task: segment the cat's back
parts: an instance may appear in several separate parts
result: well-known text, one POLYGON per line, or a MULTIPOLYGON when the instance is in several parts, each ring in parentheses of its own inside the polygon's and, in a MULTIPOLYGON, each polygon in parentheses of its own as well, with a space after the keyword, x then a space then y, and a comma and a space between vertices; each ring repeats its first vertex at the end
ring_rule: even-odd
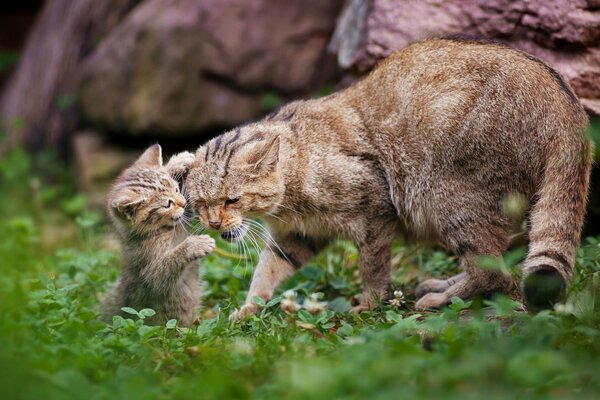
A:
POLYGON ((436 115, 441 119, 452 114, 464 114, 483 101, 488 111, 497 115, 507 113, 538 118, 551 112, 560 113, 564 118, 580 122, 586 119, 582 106, 570 87, 558 73, 542 61, 526 53, 498 43, 457 38, 453 39, 434 39, 418 42, 394 53, 384 60, 362 81, 349 91, 349 97, 359 97, 350 101, 359 106, 372 108, 374 119, 383 120, 392 113, 397 113, 399 109, 408 112, 436 115))

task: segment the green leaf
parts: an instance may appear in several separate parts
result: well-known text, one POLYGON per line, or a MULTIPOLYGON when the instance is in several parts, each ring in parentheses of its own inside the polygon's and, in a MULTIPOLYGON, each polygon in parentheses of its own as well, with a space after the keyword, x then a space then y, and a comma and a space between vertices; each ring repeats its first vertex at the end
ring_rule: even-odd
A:
POLYGON ((78 214, 82 212, 86 205, 86 200, 85 196, 79 194, 67 200, 62 203, 62 209, 68 214, 73 216, 78 214))
POLYGON ((174 329, 177 325, 177 320, 175 319, 171 319, 167 321, 165 327, 166 325, 166 329, 174 329))
POLYGON ((277 296, 269 301, 266 305, 267 309, 268 308, 280 303, 281 299, 281 297, 277 296))
POLYGON ((152 309, 146 308, 139 311, 139 314, 145 317, 150 317, 156 315, 156 312, 152 309))
POLYGON ((472 306, 472 301, 468 301, 466 302, 454 295, 451 299, 451 303, 448 307, 453 310, 458 311, 470 308, 471 304, 472 306))
POLYGON ((327 308, 335 312, 339 313, 346 312, 350 311, 352 307, 349 301, 344 297, 338 297, 333 300, 329 302, 328 301, 327 308))
POLYGON ((128 307, 122 307, 121 310, 126 313, 128 314, 135 315, 139 317, 140 317, 140 314, 135 309, 128 307))
POLYGON ((349 324, 343 321, 342 320, 342 325, 337 331, 337 335, 341 336, 342 337, 351 336, 354 332, 354 331, 353 327, 349 324))
POLYGON ((265 307, 266 305, 265 300, 259 296, 253 296, 252 299, 253 303, 261 307, 265 307))

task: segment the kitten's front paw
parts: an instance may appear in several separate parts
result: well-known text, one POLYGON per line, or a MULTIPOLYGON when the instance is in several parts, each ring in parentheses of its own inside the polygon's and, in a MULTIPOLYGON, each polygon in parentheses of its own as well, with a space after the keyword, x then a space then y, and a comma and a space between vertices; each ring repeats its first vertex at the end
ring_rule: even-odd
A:
POLYGON ((210 253, 215 249, 216 245, 215 240, 211 237, 207 235, 195 235, 187 238, 186 240, 188 243, 188 251, 192 259, 203 257, 210 253))
POLYGON ((169 172, 169 174, 176 178, 184 177, 189 171, 192 165, 195 160, 195 154, 185 151, 172 156, 166 166, 166 167, 169 172))
POLYGON ((230 322, 238 322, 243 320, 251 316, 256 315, 260 311, 260 307, 258 305, 251 303, 247 304, 244 304, 239 310, 235 310, 230 314, 229 319, 230 322))

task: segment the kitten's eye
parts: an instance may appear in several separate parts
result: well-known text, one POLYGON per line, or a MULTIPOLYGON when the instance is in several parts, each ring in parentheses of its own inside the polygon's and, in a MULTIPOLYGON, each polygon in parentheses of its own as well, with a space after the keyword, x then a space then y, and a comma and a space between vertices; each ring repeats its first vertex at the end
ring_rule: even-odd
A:
POLYGON ((165 207, 165 208, 169 209, 168 208, 172 207, 173 203, 174 204, 173 200, 169 199, 166 204, 165 207))
POLYGON ((179 191, 179 187, 176 187, 175 189, 176 193, 179 193, 180 189, 179 191))
POLYGON ((225 201, 225 204, 228 205, 234 204, 238 202, 240 198, 238 197, 234 197, 236 198, 230 198, 225 201))

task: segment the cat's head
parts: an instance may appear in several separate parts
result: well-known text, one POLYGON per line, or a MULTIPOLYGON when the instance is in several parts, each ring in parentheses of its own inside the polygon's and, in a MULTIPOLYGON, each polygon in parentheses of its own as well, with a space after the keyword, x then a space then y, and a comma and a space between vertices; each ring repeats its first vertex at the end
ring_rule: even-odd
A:
POLYGON ((161 147, 157 144, 145 151, 136 162, 122 173, 112 186, 107 197, 107 205, 110 216, 117 225, 128 232, 141 233, 149 233, 167 228, 172 228, 177 221, 183 216, 186 200, 180 192, 178 183, 168 173, 162 165, 162 154, 161 147))
POLYGON ((248 224, 244 222, 245 218, 257 217, 276 210, 284 196, 284 187, 279 168, 280 130, 277 125, 251 124, 224 134, 200 147, 196 154, 196 159, 187 179, 187 184, 190 203, 198 212, 201 223, 205 226, 219 231, 224 239, 234 241, 244 236, 248 228, 248 224))

